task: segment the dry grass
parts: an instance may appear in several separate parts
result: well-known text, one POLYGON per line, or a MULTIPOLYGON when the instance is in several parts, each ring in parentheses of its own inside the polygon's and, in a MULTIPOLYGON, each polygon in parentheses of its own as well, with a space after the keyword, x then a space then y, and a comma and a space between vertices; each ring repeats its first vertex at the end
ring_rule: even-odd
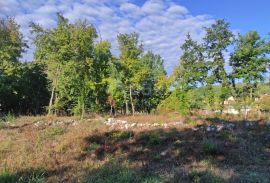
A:
POLYGON ((265 126, 264 121, 260 121, 253 126, 248 128, 241 126, 235 130, 216 133, 201 131, 193 132, 190 127, 199 123, 207 123, 234 122, 240 124, 239 119, 231 119, 231 117, 217 118, 202 118, 194 117, 184 118, 176 114, 167 114, 166 116, 156 115, 146 115, 122 117, 117 118, 129 121, 151 123, 165 123, 183 120, 191 125, 185 128, 163 129, 120 131, 112 130, 102 124, 103 118, 96 116, 83 121, 77 121, 78 119, 71 117, 20 117, 12 124, 12 128, 6 127, 0 129, 0 182, 93 182, 97 183, 106 182, 137 182, 185 182, 233 182, 237 183, 244 182, 270 182, 269 172, 270 158, 270 128, 265 126), (77 120, 76 126, 70 125, 51 125, 41 128, 34 125, 35 121, 68 121, 66 120, 77 120))
POLYGON ((120 116, 116 118, 118 119, 125 120, 130 122, 147 123, 158 123, 162 124, 172 122, 176 122, 183 121, 187 118, 183 117, 177 113, 168 113, 163 115, 157 114, 144 114, 132 116, 120 116))

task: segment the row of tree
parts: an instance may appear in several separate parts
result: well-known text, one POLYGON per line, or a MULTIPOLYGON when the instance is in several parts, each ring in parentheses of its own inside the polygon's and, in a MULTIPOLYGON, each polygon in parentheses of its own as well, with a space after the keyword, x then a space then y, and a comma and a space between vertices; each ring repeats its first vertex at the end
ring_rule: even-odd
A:
POLYGON ((23 52, 27 49, 27 45, 15 21, 11 18, 0 19, 0 113, 6 113, 10 112, 18 114, 40 114, 44 113, 68 115, 73 114, 82 116, 88 112, 108 112, 113 113, 117 111, 126 114, 138 112, 150 112, 157 109, 161 111, 178 110, 184 113, 194 109, 217 106, 222 110, 224 102, 228 96, 233 95, 239 98, 253 100, 256 96, 256 91, 260 83, 264 82, 269 64, 268 54, 270 49, 269 43, 259 36, 256 31, 251 31, 246 34, 235 37, 229 28, 229 24, 223 20, 217 20, 212 26, 205 28, 206 34, 201 43, 194 41, 189 33, 181 48, 183 52, 178 65, 171 76, 167 76, 161 56, 148 51, 146 53, 137 33, 125 34, 118 34, 117 38, 120 52, 119 56, 115 56, 110 52, 111 46, 108 41, 98 40, 96 29, 86 21, 79 20, 75 23, 71 23, 59 13, 57 27, 50 29, 46 29, 35 23, 29 24, 35 46, 34 61, 25 63, 19 61, 23 52), (227 73, 225 54, 227 52, 232 49, 229 62, 233 72, 227 73), (198 94, 197 90, 203 91, 198 94))
POLYGON ((222 111, 224 108, 224 102, 228 97, 233 96, 238 99, 237 103, 244 103, 242 107, 250 106, 252 102, 254 102, 256 98, 260 97, 258 93, 258 85, 263 83, 265 84, 269 71, 270 61, 269 57, 270 49, 270 42, 267 42, 265 39, 261 38, 257 31, 250 31, 243 35, 235 36, 229 28, 229 24, 223 20, 217 20, 214 24, 204 29, 206 33, 202 41, 200 44, 192 39, 189 34, 181 47, 183 51, 183 55, 181 56, 179 66, 174 69, 173 81, 176 82, 176 93, 179 93, 182 104, 176 104, 181 106, 186 110, 202 108, 208 108, 222 111), (198 97, 193 96, 189 102, 188 93, 192 92, 190 95, 194 95, 194 89, 199 87, 205 91, 198 97), (230 66, 231 72, 228 72, 230 66), (226 54, 230 56, 225 57, 226 54))

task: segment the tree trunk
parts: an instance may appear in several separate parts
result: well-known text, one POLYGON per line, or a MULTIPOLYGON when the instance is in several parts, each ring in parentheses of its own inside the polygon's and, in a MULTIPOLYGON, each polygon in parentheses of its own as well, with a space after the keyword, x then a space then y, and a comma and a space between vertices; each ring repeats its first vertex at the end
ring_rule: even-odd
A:
POLYGON ((124 94, 125 102, 125 112, 128 116, 129 112, 128 103, 126 94, 126 90, 124 94))
POLYGON ((132 96, 132 88, 130 84, 130 90, 129 95, 130 93, 130 98, 132 109, 132 114, 134 117, 135 110, 132 96))
POLYGON ((113 109, 112 105, 110 105, 110 116, 112 116, 112 109, 113 109))
POLYGON ((83 100, 82 105, 82 110, 80 119, 82 120, 84 118, 85 110, 85 104, 83 100))
POLYGON ((48 109, 48 115, 47 113, 48 116, 51 115, 51 107, 52 109, 54 95, 55 87, 53 87, 52 90, 50 99, 48 109))

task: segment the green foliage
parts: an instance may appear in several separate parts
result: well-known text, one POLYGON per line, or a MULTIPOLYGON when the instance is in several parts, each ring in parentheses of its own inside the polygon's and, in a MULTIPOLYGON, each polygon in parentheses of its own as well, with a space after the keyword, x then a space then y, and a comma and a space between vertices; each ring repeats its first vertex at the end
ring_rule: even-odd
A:
POLYGON ((171 95, 162 101, 161 102, 158 107, 157 110, 159 112, 170 112, 175 111, 179 112, 183 115, 187 115, 189 113, 190 107, 190 100, 188 97, 187 93, 182 90, 178 89, 177 89, 171 93, 171 95))
POLYGON ((248 96, 252 99, 255 95, 255 91, 259 82, 264 80, 264 75, 266 72, 267 67, 267 63, 269 63, 269 58, 266 57, 267 50, 266 43, 260 36, 256 31, 251 31, 243 35, 239 35, 239 38, 236 43, 236 47, 230 59, 230 64, 233 70, 231 76, 235 80, 242 80, 243 84, 241 88, 237 90, 236 86, 234 87, 236 91, 240 97, 244 98, 248 96))
POLYGON ((203 152, 207 155, 213 155, 217 153, 218 153, 218 145, 215 143, 211 141, 207 140, 205 140, 202 145, 202 148, 203 152))
POLYGON ((200 84, 204 84, 208 73, 207 62, 205 62, 205 59, 203 54, 204 50, 203 46, 192 40, 190 34, 188 34, 184 44, 181 47, 182 51, 183 49, 183 54, 180 59, 180 67, 177 67, 174 74, 181 87, 185 90, 196 87, 200 84))
POLYGON ((207 79, 207 83, 212 85, 213 84, 217 83, 221 84, 221 92, 219 96, 222 110, 223 108, 223 102, 226 100, 230 93, 230 89, 229 85, 228 76, 225 69, 225 63, 224 52, 227 51, 228 46, 232 44, 233 40, 233 34, 229 29, 229 23, 225 22, 225 20, 221 19, 220 20, 216 20, 216 22, 209 27, 205 29, 206 31, 206 36, 204 37, 205 47, 208 58, 210 61, 209 63, 210 73, 209 77, 207 79))
POLYGON ((47 66, 48 77, 51 82, 51 97, 49 107, 49 112, 65 109, 73 114, 84 115, 86 109, 93 111, 100 111, 100 102, 105 103, 106 101, 106 87, 105 78, 108 77, 108 69, 111 58, 110 47, 110 43, 106 41, 102 41, 98 43, 93 42, 97 37, 96 30, 92 25, 85 21, 80 20, 71 25, 66 18, 59 14, 58 15, 58 23, 57 27, 50 30, 46 30, 33 23, 31 24, 32 31, 35 36, 34 41, 37 47, 35 54, 35 58, 40 61, 45 63, 47 66))
POLYGON ((183 53, 180 59, 179 66, 175 67, 172 75, 168 77, 164 67, 164 61, 161 56, 150 51, 144 52, 144 47, 138 33, 123 34, 119 33, 117 37, 120 53, 119 57, 114 57, 111 52, 111 45, 109 41, 97 40, 98 36, 95 27, 87 21, 80 20, 70 23, 68 19, 57 13, 58 22, 55 28, 46 29, 32 22, 30 27, 34 43, 36 47, 34 54, 35 61, 23 63, 18 61, 27 46, 19 29, 19 25, 11 18, 0 18, 0 110, 1 116, 8 114, 42 114, 47 110, 48 114, 65 115, 79 115, 82 119, 85 113, 96 112, 124 113, 128 114, 131 108, 132 113, 139 112, 149 113, 156 110, 164 112, 177 111, 184 115, 189 115, 191 110, 203 109, 223 111, 225 100, 232 95, 237 98, 237 108, 241 108, 256 105, 257 109, 264 111, 269 111, 268 107, 265 102, 258 103, 254 102, 255 98, 261 98, 260 94, 270 93, 265 81, 269 72, 269 62, 270 44, 255 31, 251 31, 235 39, 227 22, 223 19, 217 20, 210 26, 205 28, 206 33, 202 41, 195 41, 189 33, 181 47, 183 53), (230 57, 230 65, 233 71, 229 74, 225 68, 225 54, 229 54, 228 47, 232 50, 230 57))

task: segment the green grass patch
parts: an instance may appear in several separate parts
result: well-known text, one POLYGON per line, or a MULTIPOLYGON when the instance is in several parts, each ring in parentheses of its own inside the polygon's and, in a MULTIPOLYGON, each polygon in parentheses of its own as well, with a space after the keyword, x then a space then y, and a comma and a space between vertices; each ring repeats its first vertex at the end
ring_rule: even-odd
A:
POLYGON ((115 161, 112 161, 100 167, 90 171, 83 182, 86 183, 160 183, 164 182, 159 176, 147 173, 141 170, 135 169, 130 167, 128 162, 123 162, 123 163, 115 161))
POLYGON ((219 149, 217 144, 211 141, 207 140, 203 142, 202 147, 203 153, 207 155, 213 155, 218 153, 219 151, 219 149))
POLYGON ((101 145, 96 143, 91 143, 91 144, 85 147, 84 150, 85 151, 89 152, 92 151, 93 151, 101 147, 101 145))
POLYGON ((44 172, 30 172, 24 175, 20 175, 15 173, 12 173, 6 170, 1 173, 0 174, 0 182, 3 183, 44 183, 44 172))
POLYGON ((113 139, 112 140, 118 141, 130 139, 133 137, 134 137, 134 132, 132 131, 112 131, 111 133, 110 131, 109 137, 113 139))
POLYGON ((161 135, 159 131, 153 131, 149 132, 144 132, 140 134, 139 135, 139 140, 147 143, 151 145, 161 145, 162 143, 161 139, 161 135))

